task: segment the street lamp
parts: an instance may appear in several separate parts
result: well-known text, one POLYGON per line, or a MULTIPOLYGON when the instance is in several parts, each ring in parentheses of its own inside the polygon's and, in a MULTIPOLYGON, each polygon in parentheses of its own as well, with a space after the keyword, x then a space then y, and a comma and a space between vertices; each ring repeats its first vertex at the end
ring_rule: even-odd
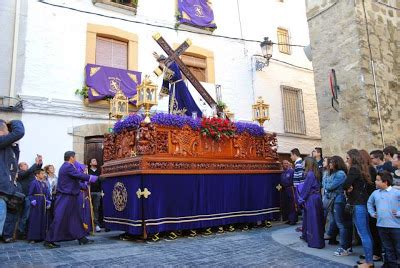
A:
POLYGON ((261 42, 260 45, 262 53, 263 59, 261 60, 256 60, 256 70, 258 71, 262 71, 264 67, 268 66, 269 64, 269 62, 272 56, 273 50, 273 43, 268 37, 264 37, 264 41, 261 42))
POLYGON ((154 84, 150 79, 148 75, 146 75, 144 80, 143 81, 137 88, 137 101, 136 106, 138 107, 143 106, 145 111, 145 116, 146 116, 144 120, 145 123, 150 123, 150 110, 152 106, 157 105, 157 85, 154 84))
POLYGON ((253 121, 258 121, 261 127, 262 126, 266 120, 270 120, 269 113, 269 105, 264 103, 264 100, 261 98, 263 97, 258 97, 256 104, 252 105, 253 119, 253 121))

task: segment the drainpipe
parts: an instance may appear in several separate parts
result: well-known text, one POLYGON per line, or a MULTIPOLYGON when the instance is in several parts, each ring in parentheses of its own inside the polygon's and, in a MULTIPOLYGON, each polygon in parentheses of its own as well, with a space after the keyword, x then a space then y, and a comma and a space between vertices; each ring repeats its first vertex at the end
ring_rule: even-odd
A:
POLYGON ((13 98, 15 97, 16 85, 16 74, 17 62, 18 50, 19 32, 20 14, 21 4, 21 0, 15 0, 15 8, 14 29, 13 43, 12 60, 11 71, 10 82, 10 86, 9 97, 13 98))

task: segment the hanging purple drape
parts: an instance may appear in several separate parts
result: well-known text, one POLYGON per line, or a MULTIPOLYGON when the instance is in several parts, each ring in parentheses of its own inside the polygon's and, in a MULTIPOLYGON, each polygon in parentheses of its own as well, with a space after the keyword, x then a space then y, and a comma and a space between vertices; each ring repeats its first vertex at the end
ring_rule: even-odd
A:
POLYGON ((129 98, 133 97, 137 93, 136 88, 141 82, 141 73, 139 72, 128 70, 115 68, 92 64, 87 64, 85 69, 86 73, 86 85, 89 87, 88 94, 89 103, 90 102, 101 100, 107 98, 111 98, 116 94, 117 89, 121 89, 125 96, 129 98))
POLYGON ((210 5, 207 0, 178 0, 178 9, 180 14, 179 21, 181 23, 187 24, 199 27, 212 28, 217 28, 216 24, 215 24, 213 11, 210 5))

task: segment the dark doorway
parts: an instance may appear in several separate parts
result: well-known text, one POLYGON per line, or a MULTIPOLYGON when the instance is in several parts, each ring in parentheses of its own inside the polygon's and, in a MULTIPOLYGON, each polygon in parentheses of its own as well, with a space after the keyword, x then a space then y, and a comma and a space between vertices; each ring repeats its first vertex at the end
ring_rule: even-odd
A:
POLYGON ((91 159, 95 158, 96 159, 98 164, 98 168, 100 168, 103 164, 103 143, 104 137, 102 136, 93 136, 91 137, 85 137, 84 158, 84 164, 89 165, 91 159))

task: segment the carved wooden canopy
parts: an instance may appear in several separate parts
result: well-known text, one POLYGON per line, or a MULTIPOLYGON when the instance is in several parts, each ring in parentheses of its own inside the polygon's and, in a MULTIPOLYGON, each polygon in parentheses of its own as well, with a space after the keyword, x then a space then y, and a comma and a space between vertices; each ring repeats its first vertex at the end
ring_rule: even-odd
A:
POLYGON ((278 160, 276 135, 267 133, 262 137, 254 137, 246 132, 220 141, 216 141, 208 137, 202 136, 199 131, 195 131, 188 126, 182 128, 170 127, 148 124, 142 124, 138 130, 124 130, 118 134, 106 134, 104 144, 104 164, 102 168, 102 174, 106 177, 134 174, 199 174, 276 173, 281 172, 281 166, 278 160))

